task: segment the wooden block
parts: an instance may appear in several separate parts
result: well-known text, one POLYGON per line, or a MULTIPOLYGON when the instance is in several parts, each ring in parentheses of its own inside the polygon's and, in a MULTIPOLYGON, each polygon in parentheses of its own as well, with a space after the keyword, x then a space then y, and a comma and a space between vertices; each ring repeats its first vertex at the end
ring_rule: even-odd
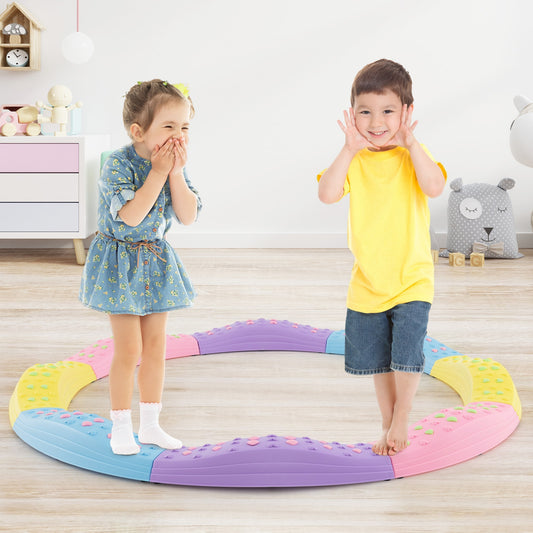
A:
POLYGON ((437 264, 439 260, 439 250, 431 250, 433 261, 434 264, 437 264))
POLYGON ((449 256, 449 265, 452 266, 465 266, 465 255, 461 253, 450 253, 449 256))
POLYGON ((483 253, 471 253, 470 256, 470 265, 476 267, 483 267, 484 265, 484 261, 485 257, 483 253))

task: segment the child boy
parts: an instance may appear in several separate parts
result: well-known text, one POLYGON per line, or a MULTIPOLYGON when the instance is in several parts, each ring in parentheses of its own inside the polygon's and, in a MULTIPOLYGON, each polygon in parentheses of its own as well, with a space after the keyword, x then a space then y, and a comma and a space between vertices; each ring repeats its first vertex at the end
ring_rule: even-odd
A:
POLYGON ((345 135, 344 146, 329 168, 319 178, 319 199, 325 203, 334 203, 350 192, 348 241, 355 259, 347 299, 345 369, 350 374, 373 375, 377 398, 382 417, 382 436, 373 446, 374 454, 395 455, 408 445, 408 418, 424 365, 423 345, 434 288, 434 270, 431 253, 427 197, 438 197, 445 186, 446 171, 414 137, 412 81, 404 67, 390 60, 382 59, 366 66, 356 75, 352 88, 350 109, 344 112, 344 122, 337 121, 345 135))

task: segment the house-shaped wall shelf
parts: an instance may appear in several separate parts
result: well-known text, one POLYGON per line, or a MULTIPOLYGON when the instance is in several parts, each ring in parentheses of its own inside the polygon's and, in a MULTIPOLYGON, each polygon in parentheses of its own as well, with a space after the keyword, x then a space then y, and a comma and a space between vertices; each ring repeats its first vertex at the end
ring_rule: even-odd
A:
POLYGON ((40 33, 44 28, 28 11, 16 2, 7 5, 7 10, 0 14, 0 69, 4 70, 19 71, 40 70, 40 33), (15 65, 19 57, 22 58, 19 66, 15 65), (24 58, 28 56, 28 61, 24 64, 24 58))

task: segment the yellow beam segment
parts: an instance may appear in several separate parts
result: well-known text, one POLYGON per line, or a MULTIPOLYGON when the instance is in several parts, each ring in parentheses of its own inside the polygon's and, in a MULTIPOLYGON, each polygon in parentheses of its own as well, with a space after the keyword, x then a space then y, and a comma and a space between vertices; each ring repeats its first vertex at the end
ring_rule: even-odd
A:
POLYGON ((475 401, 492 401, 512 405, 520 419, 521 417, 521 404, 514 384, 509 374, 503 365, 490 358, 473 358, 466 356, 454 356, 445 358, 436 361, 431 371, 430 375, 442 381, 452 387, 461 397, 465 405, 475 401))
POLYGON ((91 366, 83 363, 68 361, 63 361, 55 363, 34 365, 26 370, 20 379, 10 399, 9 410, 10 422, 12 426, 21 412, 30 409, 46 407, 55 407, 67 409, 72 399, 83 387, 96 380, 96 376, 91 366))

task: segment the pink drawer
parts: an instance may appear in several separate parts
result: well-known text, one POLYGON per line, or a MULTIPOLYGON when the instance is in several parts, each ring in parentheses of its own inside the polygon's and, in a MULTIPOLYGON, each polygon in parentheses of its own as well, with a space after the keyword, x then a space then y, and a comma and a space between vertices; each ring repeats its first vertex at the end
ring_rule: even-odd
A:
POLYGON ((21 143, 8 143, 4 144, 0 144, 0 172, 23 173, 29 173, 38 172, 42 173, 51 172, 61 173, 62 172, 78 172, 79 168, 79 163, 78 144, 70 143, 58 144, 60 143, 37 143, 33 144, 21 143))

